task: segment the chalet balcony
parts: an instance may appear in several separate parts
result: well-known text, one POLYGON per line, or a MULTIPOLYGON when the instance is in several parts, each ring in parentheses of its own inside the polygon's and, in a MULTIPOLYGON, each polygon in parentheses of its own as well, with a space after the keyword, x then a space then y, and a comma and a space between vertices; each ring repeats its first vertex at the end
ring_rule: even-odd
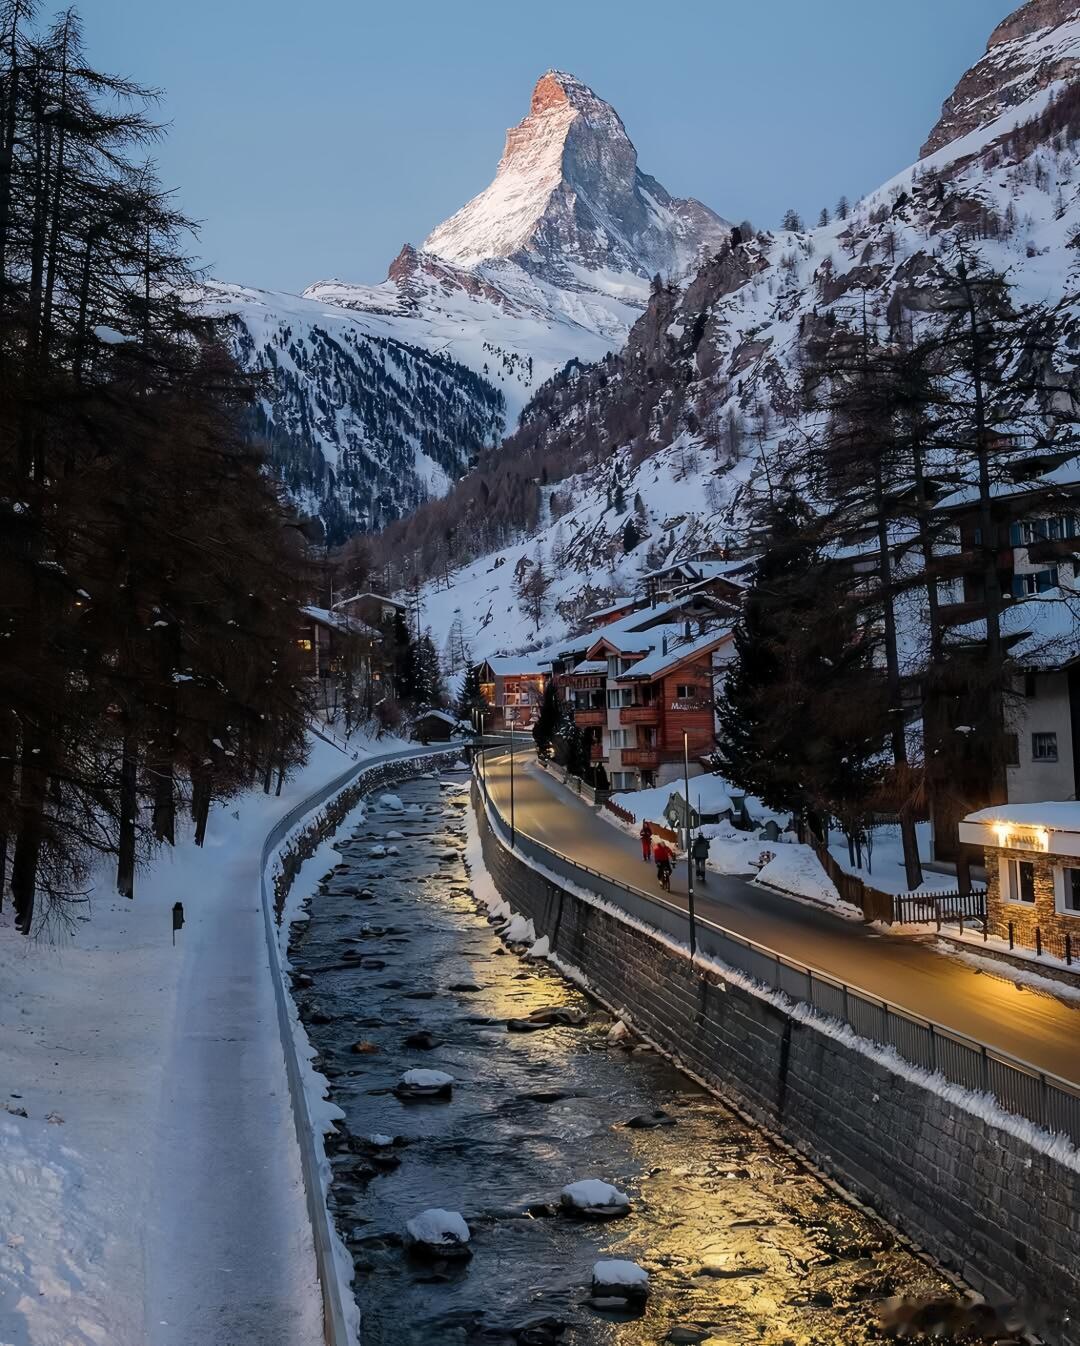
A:
POLYGON ((927 568, 927 573, 937 579, 956 578, 979 571, 984 562, 980 552, 973 549, 965 550, 937 555, 932 558, 927 568))
POLYGON ((1046 563, 1053 565, 1062 560, 1070 560, 1080 555, 1080 537, 1035 541, 1027 544, 1027 553, 1029 561, 1033 563, 1046 563))
POLYGON ((590 745, 589 752, 589 759, 593 762, 599 762, 604 760, 604 747, 601 741, 590 745))
POLYGON ((985 600, 972 600, 944 604, 939 607, 938 612, 939 620, 942 626, 959 626, 978 621, 986 617, 986 605, 985 600))
POLYGON ((596 708, 575 709, 574 716, 575 723, 582 728, 602 728, 606 725, 606 709, 596 708))
POLYGON ((657 748, 622 749, 622 764, 627 767, 636 767, 650 769, 655 768, 660 764, 661 754, 657 748))
POLYGON ((619 717, 620 724, 629 726, 638 725, 658 725, 660 721, 660 708, 658 703, 651 703, 620 708, 619 717))

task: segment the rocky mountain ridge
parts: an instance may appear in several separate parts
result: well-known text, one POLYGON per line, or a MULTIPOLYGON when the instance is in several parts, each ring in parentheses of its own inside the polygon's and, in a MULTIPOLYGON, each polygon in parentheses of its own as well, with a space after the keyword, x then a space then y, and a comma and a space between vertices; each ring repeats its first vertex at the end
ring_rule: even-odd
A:
MULTIPOLYGON (((540 390, 502 451, 437 505, 391 532, 386 546, 424 549, 423 532, 435 522, 471 539, 489 536, 491 508, 480 510, 480 486, 500 500, 514 477, 521 511, 500 518, 502 539, 479 554, 461 551, 455 568, 444 555, 432 569, 426 613, 437 636, 454 614, 480 654, 546 645, 577 626, 585 613, 639 587, 641 573, 702 550, 743 543, 747 500, 770 487, 770 476, 788 444, 809 430, 802 417, 801 378, 808 343, 829 322, 869 321, 886 335, 899 324, 933 323, 941 304, 939 269, 958 243, 1010 278, 1017 300, 1057 304, 1076 341, 1080 226, 1080 96, 1073 63, 1080 37, 1080 7, 1035 0, 1000 25, 987 55, 960 80, 927 144, 943 142, 849 210, 816 230, 760 232, 720 249, 687 284, 656 286, 624 349, 596 364, 562 373, 540 390), (547 615, 539 625, 528 619, 518 598, 522 574, 539 563, 549 578, 547 615)), ((1065 378, 1076 375, 1076 353, 1063 346, 1055 356, 1065 378)))
POLYGON ((211 287, 207 301, 215 311, 231 314, 243 362, 272 376, 274 391, 261 406, 258 421, 270 444, 272 463, 299 504, 322 519, 332 543, 354 531, 378 528, 430 497, 443 494, 485 447, 496 445, 536 388, 574 359, 589 363, 620 347, 646 304, 653 274, 682 275, 726 238, 730 226, 698 201, 675 199, 637 167, 637 154, 615 110, 574 76, 549 70, 533 90, 530 112, 509 134, 493 184, 430 234, 421 249, 405 244, 380 285, 319 281, 298 297, 225 285, 211 287))

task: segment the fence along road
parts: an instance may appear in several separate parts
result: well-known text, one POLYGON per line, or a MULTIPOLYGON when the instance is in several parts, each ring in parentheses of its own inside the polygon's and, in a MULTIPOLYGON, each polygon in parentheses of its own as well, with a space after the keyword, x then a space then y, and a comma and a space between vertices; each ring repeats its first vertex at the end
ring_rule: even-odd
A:
MULTIPOLYGON (((1026 990, 1005 977, 983 973, 957 958, 936 952, 925 940, 883 934, 861 922, 836 916, 824 908, 784 897, 739 879, 711 873, 695 896, 701 950, 850 1023, 863 1036, 894 1045, 903 1057, 971 1088, 990 1090, 1010 1109, 1080 1140, 1080 1009, 1050 996, 1026 990), (1013 1059, 1019 1070, 996 1060, 996 1056, 1013 1059)), ((682 941, 687 939, 685 867, 679 864, 670 896, 661 900, 653 869, 641 862, 639 843, 598 816, 561 783, 530 765, 521 753, 515 763, 515 818, 519 849, 682 941)), ((491 798, 505 822, 509 817, 509 759, 488 754, 487 775, 491 798)))

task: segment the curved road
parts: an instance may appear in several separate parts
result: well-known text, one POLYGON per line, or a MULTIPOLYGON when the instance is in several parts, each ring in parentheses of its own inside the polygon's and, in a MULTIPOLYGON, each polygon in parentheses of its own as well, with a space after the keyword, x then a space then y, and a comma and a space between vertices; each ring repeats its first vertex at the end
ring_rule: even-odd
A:
MULTIPOLYGON (((698 915, 920 1016, 975 1039, 1080 1086, 1080 1009, 1046 994, 1026 990, 1007 977, 979 971, 957 958, 938 953, 921 938, 884 934, 860 922, 833 915, 825 908, 775 894, 741 879, 709 872, 704 890, 695 892, 698 915)), ((637 841, 600 817, 567 788, 520 755, 515 760, 515 814, 517 830, 587 866, 647 892, 658 892, 654 868, 642 862, 637 841)), ((510 817, 509 759, 489 757, 487 764, 490 791, 504 817, 510 817)), ((685 865, 680 865, 672 884, 671 901, 686 906, 685 865)))

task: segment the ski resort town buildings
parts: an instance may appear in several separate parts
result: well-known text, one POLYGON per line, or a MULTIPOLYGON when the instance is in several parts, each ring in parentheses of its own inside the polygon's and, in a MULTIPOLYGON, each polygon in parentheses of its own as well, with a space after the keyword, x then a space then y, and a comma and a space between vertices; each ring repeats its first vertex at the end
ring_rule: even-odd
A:
MULTIPOLYGON (((1007 729, 1003 780, 996 789, 974 757, 970 773, 929 794, 935 858, 951 861, 956 853, 958 823, 967 811, 999 803, 1022 805, 1050 799, 1069 800, 1080 794, 1080 642, 1075 621, 1080 604, 1077 567, 1080 550, 1080 459, 1059 464, 1020 487, 1000 489, 994 501, 994 536, 986 541, 996 552, 996 571, 1004 602, 999 623, 1010 670, 1003 715, 1007 729)), ((938 613, 946 655, 978 655, 986 640, 987 605, 983 531, 976 506, 961 497, 941 504, 956 515, 958 549, 939 558, 938 613)), ((925 710, 928 728, 962 734, 971 714, 963 700, 928 690, 925 710)))

